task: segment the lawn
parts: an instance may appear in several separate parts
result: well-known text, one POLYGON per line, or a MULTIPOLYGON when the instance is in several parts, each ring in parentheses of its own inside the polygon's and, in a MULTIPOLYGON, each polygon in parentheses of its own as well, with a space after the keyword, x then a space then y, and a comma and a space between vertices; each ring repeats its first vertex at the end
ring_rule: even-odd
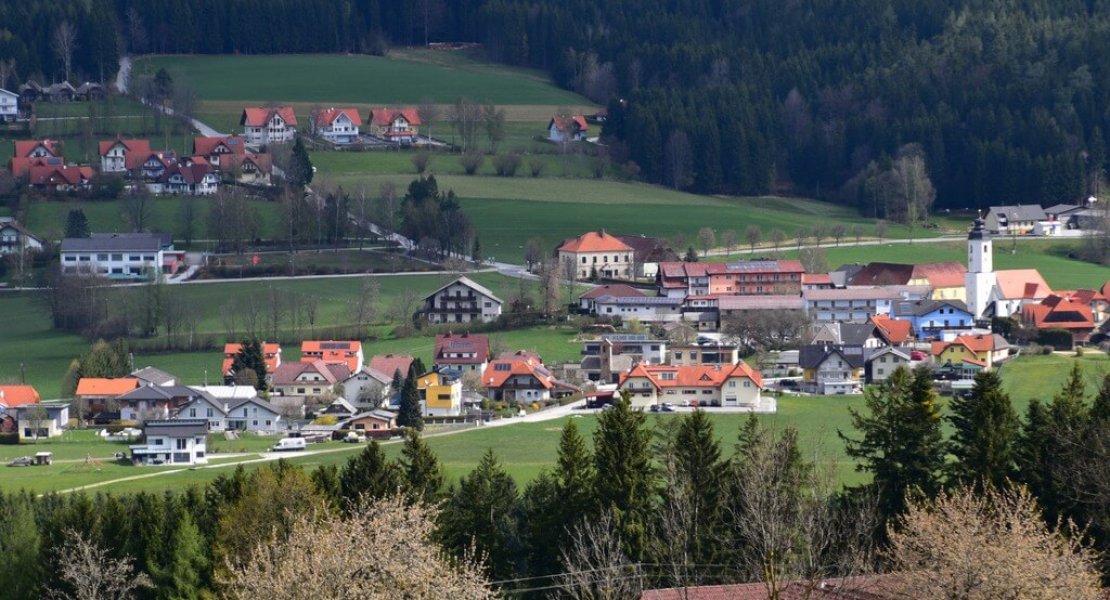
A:
POLYGON ((368 245, 362 251, 355 248, 334 250, 326 249, 319 251, 304 251, 292 254, 286 251, 271 251, 240 255, 211 255, 209 264, 222 266, 231 271, 236 278, 237 269, 255 266, 259 268, 280 269, 282 275, 313 273, 336 274, 370 273, 375 272, 402 272, 433 271, 438 269, 438 265, 410 258, 399 252, 385 251, 382 246, 375 248, 368 245))
POLYGON ((1010 395, 1018 412, 1023 415, 1030 400, 1036 399, 1048 403, 1066 382, 1073 364, 1078 362, 1085 377, 1088 396, 1092 397, 1098 390, 1106 376, 1110 374, 1110 360, 1105 354, 1098 352, 1088 352, 1078 359, 1070 354, 1056 353, 1051 355, 1023 356, 1003 366, 1001 372, 1005 389, 1010 395))
MULTIPOLYGON (((312 164, 319 170, 318 177, 327 178, 372 175, 399 175, 410 174, 414 179, 417 175, 412 161, 417 152, 409 150, 355 152, 341 151, 320 151, 311 153, 312 164)), ((513 143, 505 142, 499 145, 499 153, 523 149, 528 151, 522 157, 514 179, 500 178, 496 180, 508 185, 517 178, 530 178, 533 165, 539 165, 541 178, 569 177, 582 179, 595 177, 592 157, 579 154, 559 155, 555 148, 543 142, 532 142, 522 139, 513 143)), ((431 153, 427 172, 438 176, 461 176, 465 173, 458 153, 431 153)), ((493 156, 487 156, 477 172, 478 176, 492 177, 497 175, 493 156)), ((612 177, 617 174, 612 168, 607 168, 606 173, 612 177)), ((445 135, 445 139, 450 141, 453 136, 445 135)))

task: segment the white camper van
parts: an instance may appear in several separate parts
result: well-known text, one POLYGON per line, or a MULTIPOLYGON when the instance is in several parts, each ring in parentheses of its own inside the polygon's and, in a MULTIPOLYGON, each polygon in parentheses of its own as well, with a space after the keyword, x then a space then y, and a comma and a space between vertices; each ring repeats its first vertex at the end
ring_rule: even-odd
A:
POLYGON ((306 447, 306 439, 299 437, 289 437, 280 440, 272 446, 272 451, 303 451, 306 447))

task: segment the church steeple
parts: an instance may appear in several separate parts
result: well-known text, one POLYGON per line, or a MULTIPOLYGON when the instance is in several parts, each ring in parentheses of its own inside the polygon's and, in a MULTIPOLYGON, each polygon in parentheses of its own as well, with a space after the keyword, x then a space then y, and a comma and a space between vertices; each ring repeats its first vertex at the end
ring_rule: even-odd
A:
POLYGON ((981 318, 986 310, 990 300, 990 295, 996 284, 996 278, 993 268, 993 257, 991 236, 985 225, 985 221, 980 213, 969 232, 967 245, 968 253, 968 267, 965 279, 965 285, 967 304, 969 309, 976 318, 981 318))

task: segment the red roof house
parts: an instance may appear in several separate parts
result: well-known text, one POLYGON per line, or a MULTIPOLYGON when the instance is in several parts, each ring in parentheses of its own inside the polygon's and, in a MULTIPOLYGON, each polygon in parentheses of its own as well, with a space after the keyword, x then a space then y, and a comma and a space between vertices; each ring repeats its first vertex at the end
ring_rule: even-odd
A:
POLYGON ((0 387, 0 407, 10 409, 41 402, 41 397, 35 388, 30 385, 4 385, 0 387))

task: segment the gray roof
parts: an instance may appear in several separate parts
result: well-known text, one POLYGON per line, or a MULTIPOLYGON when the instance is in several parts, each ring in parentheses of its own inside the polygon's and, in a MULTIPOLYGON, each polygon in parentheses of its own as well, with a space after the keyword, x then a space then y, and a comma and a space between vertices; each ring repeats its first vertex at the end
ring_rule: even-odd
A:
POLYGON ((193 399, 199 397, 208 397, 204 392, 185 386, 169 386, 149 385, 150 384, 141 386, 117 397, 121 400, 167 400, 175 398, 188 398, 193 399))
MULTIPOLYGON (((718 306, 720 310, 804 310, 805 303, 802 297, 797 295, 726 295, 718 297, 718 306)), ((696 299, 697 295, 691 298, 696 299)))
POLYGON ((392 421, 396 419, 397 415, 395 412, 382 409, 376 409, 356 414, 338 424, 342 426, 354 420, 370 417, 388 421, 392 421))
POLYGON ((956 309, 970 314, 965 303, 959 300, 940 300, 924 299, 926 300, 900 302, 896 304, 894 312, 895 316, 915 316, 920 317, 928 314, 944 306, 949 306, 956 309))
POLYGON ((155 252, 171 244, 173 239, 167 240, 167 234, 138 233, 140 234, 94 234, 89 238, 67 238, 62 241, 60 250, 63 252, 129 251, 155 252))
POLYGON ((997 223, 999 218, 1016 221, 1037 221, 1046 220, 1047 216, 1045 210, 1039 205, 1018 205, 1014 206, 995 206, 990 208, 987 216, 987 220, 993 223, 997 223))
POLYGON ((1045 213, 1049 215, 1057 215, 1065 213, 1072 212, 1082 209, 1084 207, 1073 204, 1061 203, 1044 209, 1045 213))
POLYGON ((269 402, 260 398, 257 397, 251 398, 236 400, 228 404, 228 413, 247 404, 254 404, 271 412, 274 414, 281 414, 280 409, 276 406, 269 402))
POLYGON ((177 419, 175 420, 149 420, 144 423, 143 430, 144 434, 148 439, 151 435, 174 437, 206 436, 208 431, 208 423, 206 419, 177 419))
POLYGON ((465 276, 461 276, 449 283, 442 286, 426 296, 426 298, 430 298, 440 291, 454 284, 459 283, 471 288, 480 293, 501 304, 502 300, 497 297, 492 291, 469 278, 465 276))
POLYGON ((154 383, 156 385, 163 385, 176 380, 176 376, 157 368, 148 366, 130 373, 132 376, 143 381, 154 383))
POLYGON ((807 369, 818 368, 830 355, 839 354, 851 368, 859 368, 864 366, 864 352, 862 347, 841 347, 833 345, 810 345, 800 348, 798 364, 800 368, 807 369))
POLYGON ((682 304, 682 299, 662 296, 648 297, 616 297, 607 295, 597 298, 595 302, 598 304, 639 305, 653 305, 662 306, 669 305, 678 306, 682 304))
POLYGON ((912 360, 909 354, 898 349, 889 346, 885 346, 873 350, 867 353, 866 361, 870 362, 875 358, 887 354, 892 354, 908 361, 912 360))

